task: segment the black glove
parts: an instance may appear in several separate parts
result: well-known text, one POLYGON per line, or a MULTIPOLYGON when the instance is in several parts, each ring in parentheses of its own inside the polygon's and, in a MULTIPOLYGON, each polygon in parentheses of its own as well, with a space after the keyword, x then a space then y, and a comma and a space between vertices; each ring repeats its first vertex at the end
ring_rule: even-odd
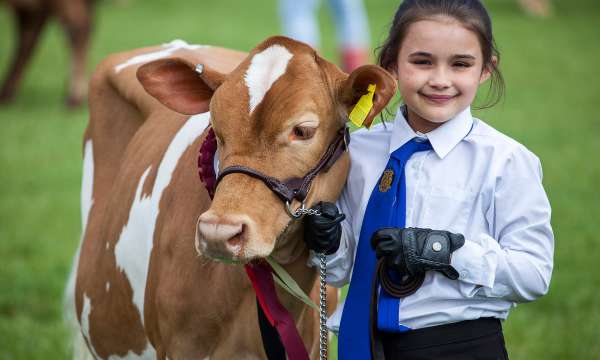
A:
POLYGON ((339 247, 342 230, 340 223, 345 219, 345 215, 339 212, 335 204, 327 202, 319 202, 311 208, 322 215, 306 215, 304 222, 304 238, 308 248, 318 253, 324 253, 328 255, 335 253, 339 247))
POLYGON ((413 276, 419 276, 430 270, 438 271, 453 281, 459 277, 458 272, 450 265, 451 253, 463 246, 465 241, 463 234, 456 234, 446 231, 416 228, 382 228, 374 233, 371 239, 371 246, 376 252, 376 258, 386 257, 388 266, 402 274, 413 276))

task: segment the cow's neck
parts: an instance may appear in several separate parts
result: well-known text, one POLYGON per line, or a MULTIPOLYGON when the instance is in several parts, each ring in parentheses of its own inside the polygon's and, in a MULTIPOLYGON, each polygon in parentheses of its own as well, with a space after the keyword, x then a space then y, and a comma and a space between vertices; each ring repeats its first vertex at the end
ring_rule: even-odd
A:
MULTIPOLYGON (((304 242, 303 237, 302 228, 297 222, 289 228, 284 237, 278 241, 278 245, 274 250, 272 255, 273 259, 277 261, 299 285, 305 293, 309 294, 314 284, 317 272, 315 268, 307 266, 309 252, 304 242)), ((303 303, 286 291, 277 286, 277 290, 280 301, 290 312, 296 321, 302 314, 302 310, 305 308, 303 303)))

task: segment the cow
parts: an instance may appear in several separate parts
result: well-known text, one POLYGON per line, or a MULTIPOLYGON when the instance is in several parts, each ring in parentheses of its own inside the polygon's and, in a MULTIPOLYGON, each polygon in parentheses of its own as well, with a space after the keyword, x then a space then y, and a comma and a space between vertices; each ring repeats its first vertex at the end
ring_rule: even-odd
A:
MULTIPOLYGON (((376 85, 373 108, 366 114, 368 123, 382 110, 395 92, 395 81, 383 68, 368 64, 347 75, 307 45, 278 35, 267 39, 247 53, 217 47, 190 45, 182 41, 111 55, 98 66, 91 80, 89 100, 90 118, 83 144, 82 216, 83 232, 67 291, 85 344, 95 359, 265 359, 259 328, 255 294, 242 266, 225 262, 246 263, 269 256, 285 268, 306 293, 315 286, 316 269, 307 266, 309 253, 302 238, 303 222, 290 216, 282 200, 259 179, 237 172, 221 177, 212 200, 197 175, 197 154, 211 127, 217 142, 216 168, 220 171, 231 166, 246 166, 277 179, 301 177, 312 169, 345 124, 349 112, 371 83, 376 85)), ((350 161, 346 152, 329 169, 316 175, 305 200, 307 207, 318 201, 335 201, 343 187, 350 161)), ((318 357, 318 334, 313 310, 286 292, 277 290, 281 302, 291 314, 312 358, 318 357)), ((302 205, 294 199, 291 210, 302 205)))
POLYGON ((67 35, 71 54, 71 64, 66 102, 69 107, 74 107, 79 105, 85 100, 87 91, 86 68, 86 62, 92 25, 93 9, 93 0, 6 0, 6 4, 13 12, 15 17, 17 41, 11 64, 7 70, 5 77, 0 88, 0 103, 7 103, 13 99, 23 75, 26 66, 29 61, 44 28, 50 18, 54 16, 58 18, 67 35))

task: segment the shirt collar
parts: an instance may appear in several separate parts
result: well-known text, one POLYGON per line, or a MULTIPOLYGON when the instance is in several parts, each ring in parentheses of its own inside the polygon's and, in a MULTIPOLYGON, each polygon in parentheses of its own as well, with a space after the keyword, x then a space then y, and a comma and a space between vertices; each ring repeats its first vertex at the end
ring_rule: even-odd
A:
POLYGON ((415 132, 408 123, 403 114, 402 108, 398 108, 392 131, 389 150, 390 154, 410 140, 415 137, 426 137, 430 142, 434 150, 439 157, 443 159, 470 131, 473 125, 473 121, 469 106, 453 118, 434 130, 424 134, 415 132))

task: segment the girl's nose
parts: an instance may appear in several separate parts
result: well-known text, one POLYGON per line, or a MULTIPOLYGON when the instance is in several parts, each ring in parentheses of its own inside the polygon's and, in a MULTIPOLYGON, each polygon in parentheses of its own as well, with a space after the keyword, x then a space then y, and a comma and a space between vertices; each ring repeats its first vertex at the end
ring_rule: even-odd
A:
POLYGON ((447 72, 443 67, 436 67, 432 72, 429 78, 428 85, 433 88, 438 89, 443 89, 447 88, 451 86, 451 82, 447 72))

